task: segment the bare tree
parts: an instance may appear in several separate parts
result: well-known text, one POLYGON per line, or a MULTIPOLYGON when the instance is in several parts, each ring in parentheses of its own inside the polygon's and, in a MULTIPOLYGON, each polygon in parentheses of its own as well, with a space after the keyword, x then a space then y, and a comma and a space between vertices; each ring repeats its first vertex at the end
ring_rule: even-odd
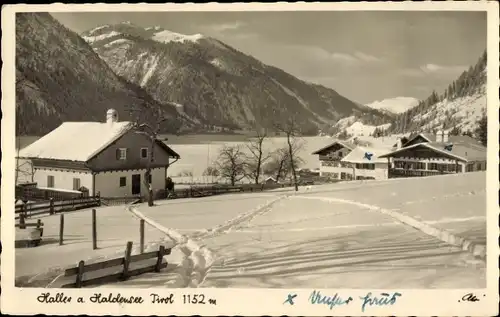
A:
POLYGON ((288 145, 278 149, 272 153, 270 160, 263 166, 263 172, 266 174, 271 175, 278 181, 287 177, 292 171, 292 165, 296 168, 304 162, 298 155, 298 153, 301 148, 301 144, 295 140, 292 144, 292 150, 294 154, 292 156, 293 160, 293 164, 290 163, 290 158, 288 145))
POLYGON ((215 178, 219 177, 220 174, 216 167, 210 166, 208 166, 203 173, 203 176, 211 177, 211 181, 213 184, 214 180, 214 176, 215 178))
MULTIPOLYGON (((155 124, 141 123, 139 117, 137 116, 133 123, 133 128, 135 131, 135 133, 144 135, 150 140, 149 149, 149 159, 147 160, 146 171, 144 175, 144 183, 148 191, 148 206, 150 207, 154 206, 153 188, 151 181, 152 179, 151 166, 155 158, 154 154, 155 144, 158 138, 162 123, 168 120, 164 117, 163 117, 159 110, 158 112, 155 124)), ((140 110, 131 108, 130 111, 132 117, 132 112, 140 113, 140 110)))
POLYGON ((246 169, 246 154, 242 150, 240 145, 235 145, 233 146, 224 146, 219 152, 217 163, 217 170, 219 171, 220 177, 224 178, 230 181, 231 185, 234 186, 238 182, 247 176, 246 169))
POLYGON ((23 180, 29 179, 29 181, 34 182, 34 178, 35 170, 32 161, 30 160, 19 158, 21 146, 20 142, 20 138, 18 135, 16 138, 16 153, 15 182, 16 186, 20 180, 21 176, 23 180))
POLYGON ((274 126, 276 130, 280 132, 285 134, 287 142, 288 154, 288 158, 293 178, 294 188, 295 186, 295 191, 298 191, 298 185, 296 171, 296 161, 295 157, 297 152, 294 148, 295 139, 301 135, 295 116, 291 116, 282 123, 275 123, 274 126))
POLYGON ((248 171, 248 175, 254 180, 255 184, 259 184, 259 179, 261 175, 262 171, 262 167, 265 162, 271 158, 271 153, 264 153, 263 144, 267 136, 267 131, 261 129, 257 129, 256 135, 246 146, 250 153, 248 162, 247 167, 248 171))
POLYGON ((190 170, 184 170, 181 174, 182 177, 189 177, 190 179, 190 183, 193 183, 194 181, 194 175, 192 171, 190 170))

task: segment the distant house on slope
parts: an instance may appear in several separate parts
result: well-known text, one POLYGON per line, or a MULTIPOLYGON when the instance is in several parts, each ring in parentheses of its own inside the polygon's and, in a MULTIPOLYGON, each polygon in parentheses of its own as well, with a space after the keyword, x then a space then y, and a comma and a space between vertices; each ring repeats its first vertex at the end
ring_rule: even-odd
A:
POLYGON ((386 158, 389 170, 389 178, 404 177, 415 177, 465 172, 482 171, 486 170, 487 154, 486 148, 478 141, 468 136, 449 136, 448 131, 443 131, 439 130, 435 135, 423 133, 417 134, 403 144, 399 143, 391 152, 380 156, 380 158, 386 158))
MULTIPOLYGON (((20 151, 19 158, 31 160, 35 170, 34 179, 38 187, 77 191, 83 188, 87 189, 92 196, 98 193, 104 197, 119 197, 143 195, 147 193, 147 189, 144 179, 148 160, 150 160, 150 152, 151 142, 149 138, 142 134, 135 133, 131 122, 119 122, 117 112, 113 109, 109 109, 106 115, 106 122, 65 122, 55 129, 35 142, 20 151)), ((152 164, 151 181, 153 189, 164 189, 166 185, 167 171, 171 159, 179 160, 180 156, 176 152, 159 140, 154 141, 154 156, 152 164)))

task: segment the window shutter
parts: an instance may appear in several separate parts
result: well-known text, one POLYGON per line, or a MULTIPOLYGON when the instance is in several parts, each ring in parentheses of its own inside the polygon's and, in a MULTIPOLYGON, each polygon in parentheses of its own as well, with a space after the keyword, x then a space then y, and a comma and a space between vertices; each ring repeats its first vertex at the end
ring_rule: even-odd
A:
POLYGON ((120 158, 120 150, 118 147, 116 150, 116 159, 119 160, 120 158))

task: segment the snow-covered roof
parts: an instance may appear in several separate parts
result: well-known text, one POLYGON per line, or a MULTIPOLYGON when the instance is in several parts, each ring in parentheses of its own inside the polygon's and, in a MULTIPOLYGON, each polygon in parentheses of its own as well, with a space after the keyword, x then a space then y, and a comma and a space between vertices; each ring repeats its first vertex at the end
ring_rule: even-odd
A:
POLYGON ((20 151, 19 157, 24 158, 36 158, 53 159, 86 162, 104 149, 120 137, 132 127, 131 122, 115 122, 111 123, 89 122, 65 122, 55 129, 20 151))
POLYGON ((319 154, 324 151, 338 144, 341 145, 341 146, 351 150, 355 147, 355 145, 349 142, 337 140, 332 143, 319 149, 312 153, 314 155, 319 154))
POLYGON ((390 148, 377 148, 371 147, 357 146, 347 155, 341 160, 342 162, 355 163, 386 163, 387 159, 378 158, 381 155, 390 152, 390 148))
POLYGON ((486 148, 474 144, 458 143, 448 142, 450 143, 429 143, 420 143, 405 147, 386 154, 380 155, 383 157, 390 157, 395 154, 399 153, 415 148, 420 147, 424 147, 441 154, 451 158, 466 162, 471 161, 482 161, 486 160, 487 155, 486 148), (444 148, 445 145, 452 145, 450 151, 444 148))

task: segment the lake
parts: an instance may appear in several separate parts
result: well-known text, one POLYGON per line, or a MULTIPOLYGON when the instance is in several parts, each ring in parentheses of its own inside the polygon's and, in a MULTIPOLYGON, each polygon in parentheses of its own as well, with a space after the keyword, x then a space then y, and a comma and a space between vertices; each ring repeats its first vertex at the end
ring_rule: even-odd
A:
MULTIPOLYGON (((170 166, 168 173, 176 182, 206 182, 207 180, 203 175, 204 170, 215 162, 219 154, 220 149, 225 145, 235 145, 239 144, 244 146, 249 141, 249 136, 241 134, 199 134, 195 135, 161 135, 162 139, 167 138, 166 143, 181 156, 181 159, 170 166), (180 174, 188 172, 192 173, 193 177, 182 177, 180 174)), ((303 145, 298 155, 305 161, 301 167, 313 169, 319 167, 318 156, 310 154, 314 151, 332 142, 331 137, 302 137, 299 141, 303 145)), ((266 139, 263 146, 265 152, 271 152, 281 147, 286 146, 286 137, 271 137, 266 139)), ((40 138, 36 136, 22 136, 17 138, 21 148, 25 147, 40 138)))

